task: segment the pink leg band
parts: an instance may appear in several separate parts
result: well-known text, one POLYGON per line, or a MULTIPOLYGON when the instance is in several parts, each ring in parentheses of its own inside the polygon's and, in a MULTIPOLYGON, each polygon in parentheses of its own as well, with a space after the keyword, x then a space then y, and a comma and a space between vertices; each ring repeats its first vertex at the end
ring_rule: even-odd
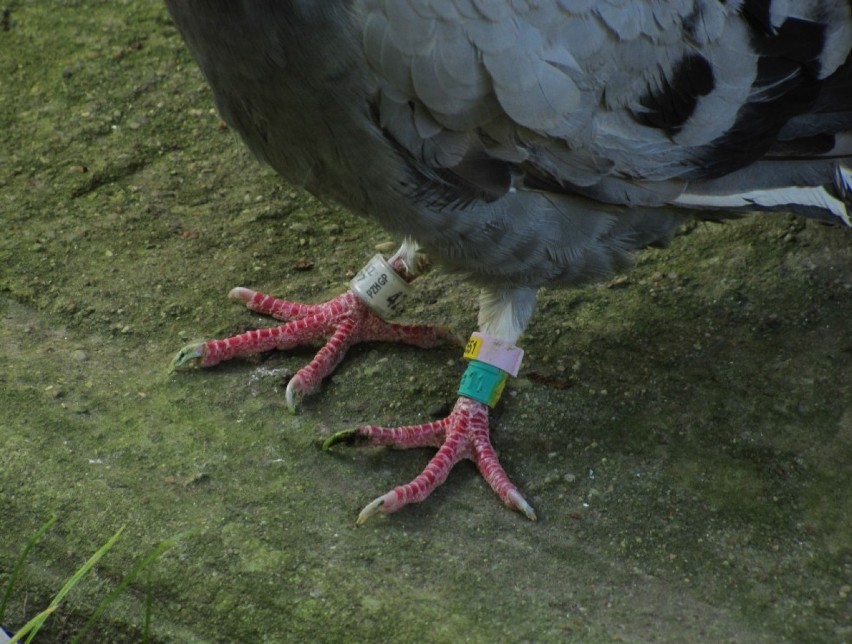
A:
POLYGON ((463 357, 469 360, 476 360, 498 368, 513 376, 517 376, 524 353, 523 350, 494 336, 474 331, 466 345, 463 357))

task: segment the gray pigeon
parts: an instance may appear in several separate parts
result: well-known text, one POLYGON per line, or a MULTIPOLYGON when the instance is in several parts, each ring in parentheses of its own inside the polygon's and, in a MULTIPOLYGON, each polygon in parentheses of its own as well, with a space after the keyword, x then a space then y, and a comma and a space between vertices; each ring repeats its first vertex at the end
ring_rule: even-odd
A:
POLYGON ((465 347, 468 363, 455 408, 444 421, 402 428, 364 427, 338 434, 326 442, 438 447, 438 452, 419 477, 377 498, 362 511, 358 521, 426 498, 461 458, 471 458, 504 502, 534 519, 534 513, 500 466, 488 438, 488 414, 509 376, 516 374, 522 353, 515 344, 529 322, 539 287, 575 286, 599 280, 627 266, 635 249, 668 241, 676 227, 689 218, 716 219, 748 212, 782 211, 849 226, 852 206, 852 2, 837 0, 165 0, 169 10, 212 89, 219 112, 255 154, 293 184, 375 220, 405 243, 388 262, 376 257, 355 280, 351 290, 326 304, 301 305, 240 288, 231 293, 251 308, 287 321, 282 326, 188 346, 175 358, 174 367, 207 366, 235 356, 327 338, 329 343, 288 383, 287 398, 291 407, 334 369, 351 343, 369 340, 396 340, 428 347, 452 337, 444 330, 387 323, 417 272, 415 249, 481 287, 479 328, 465 347))

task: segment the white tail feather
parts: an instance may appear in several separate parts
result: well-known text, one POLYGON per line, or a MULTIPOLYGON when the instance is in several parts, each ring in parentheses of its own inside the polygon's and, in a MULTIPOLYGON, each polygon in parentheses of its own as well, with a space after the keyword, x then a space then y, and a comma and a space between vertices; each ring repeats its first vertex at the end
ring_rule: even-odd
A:
POLYGON ((701 209, 764 210, 783 210, 788 207, 791 212, 817 210, 837 217, 848 226, 852 226, 848 205, 848 197, 852 195, 852 169, 838 164, 834 189, 839 194, 840 198, 832 194, 824 187, 788 187, 773 189, 759 190, 723 195, 706 195, 686 192, 673 201, 674 205, 701 209))

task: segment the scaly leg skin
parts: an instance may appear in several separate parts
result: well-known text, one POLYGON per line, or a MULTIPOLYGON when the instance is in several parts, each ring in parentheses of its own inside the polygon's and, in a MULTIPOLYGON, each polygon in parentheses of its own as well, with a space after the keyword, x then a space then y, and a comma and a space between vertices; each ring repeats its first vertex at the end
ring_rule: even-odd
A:
POLYGON ((276 327, 254 330, 225 339, 204 341, 185 346, 172 361, 171 368, 175 370, 212 366, 225 360, 275 349, 285 350, 327 338, 326 342, 310 363, 298 371, 289 382, 286 389, 286 399, 289 409, 294 412, 299 398, 316 390, 323 379, 333 372, 345 355, 349 347, 360 342, 377 341, 400 342, 426 348, 448 343, 461 345, 463 341, 445 328, 419 325, 400 325, 386 322, 371 312, 355 293, 349 291, 323 304, 307 305, 275 298, 246 288, 237 287, 228 294, 233 299, 243 301, 249 309, 288 322, 276 327))
POLYGON ((356 524, 361 525, 378 512, 391 513, 408 504, 422 501, 444 482, 455 464, 465 458, 472 460, 490 486, 507 506, 522 513, 531 520, 537 519, 534 511, 505 473, 490 442, 487 406, 465 397, 460 397, 450 415, 444 419, 426 424, 391 428, 368 426, 336 433, 324 442, 323 450, 340 443, 352 445, 384 445, 399 448, 424 447, 437 447, 438 451, 420 475, 407 484, 399 486, 372 501, 360 512, 356 524))

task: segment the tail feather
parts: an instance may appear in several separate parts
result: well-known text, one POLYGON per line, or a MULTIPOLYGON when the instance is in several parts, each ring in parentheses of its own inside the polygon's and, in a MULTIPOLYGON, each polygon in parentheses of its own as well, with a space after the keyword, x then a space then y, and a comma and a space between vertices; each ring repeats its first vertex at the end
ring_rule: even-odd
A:
MULTIPOLYGON (((789 181, 784 177, 764 181, 763 185, 758 182, 741 182, 750 188, 738 190, 732 189, 738 181, 716 181, 692 185, 672 203, 678 206, 697 209, 723 209, 741 212, 763 211, 768 212, 787 212, 831 223, 841 221, 847 226, 852 226, 852 170, 847 162, 832 162, 824 183, 812 184, 789 181)), ((803 166, 799 174, 806 174, 812 167, 803 166)), ((824 172, 826 168, 818 168, 824 172)))
POLYGON ((773 211, 789 212, 824 221, 852 226, 852 121, 852 54, 831 75, 821 81, 818 95, 806 111, 792 116, 779 131, 773 144, 760 160, 723 176, 703 178, 690 182, 672 204, 693 209, 723 209, 730 212, 773 211))

